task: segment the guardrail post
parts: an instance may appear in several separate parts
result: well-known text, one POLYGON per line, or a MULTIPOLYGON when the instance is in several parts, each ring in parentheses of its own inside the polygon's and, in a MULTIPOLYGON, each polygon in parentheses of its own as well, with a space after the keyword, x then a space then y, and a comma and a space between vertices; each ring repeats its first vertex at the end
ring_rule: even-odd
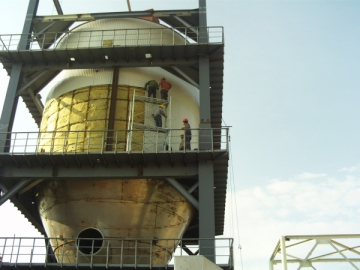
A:
POLYGON ((28 131, 26 138, 26 140, 24 148, 24 155, 27 151, 27 147, 29 135, 29 133, 28 131))
POLYGON ((33 246, 31 251, 30 260, 30 268, 32 264, 33 254, 34 251, 36 238, 34 238, 33 241, 33 246))
MULTIPOLYGON (((14 153, 14 149, 16 144, 17 138, 17 134, 19 133, 11 133, 14 134, 14 139, 10 139, 10 144, 12 144, 12 148, 11 153, 14 153)), ((11 137, 11 134, 10 135, 11 137)))
POLYGON ((152 241, 153 241, 151 238, 150 243, 150 269, 152 269, 152 241))
POLYGON ((91 269, 93 265, 94 248, 94 239, 92 239, 91 255, 90 266, 91 269))
POLYGON ((2 254, 1 253, 2 260, 0 262, 0 266, 1 266, 3 259, 4 261, 5 251, 7 240, 7 238, 5 238, 3 249, 2 254))
POLYGON ((15 242, 15 236, 14 234, 13 240, 12 247, 10 255, 10 259, 9 261, 11 264, 12 260, 13 253, 15 242))
POLYGON ((234 265, 234 256, 233 251, 234 253, 233 248, 233 239, 229 239, 230 251, 230 261, 229 259, 230 263, 230 269, 233 269, 234 265))
POLYGON ((120 262, 120 267, 122 270, 123 264, 123 259, 124 245, 124 240, 121 240, 121 247, 120 262))
POLYGON ((15 266, 17 265, 19 255, 21 243, 21 239, 20 237, 19 242, 17 252, 15 266))
POLYGON ((108 239, 107 243, 107 247, 106 260, 106 268, 108 268, 109 257, 110 247, 110 243, 108 239))
POLYGON ((229 128, 226 128, 226 150, 229 151, 229 128))
POLYGON ((39 146, 40 146, 41 135, 42 133, 41 132, 37 132, 37 136, 35 148, 35 153, 37 154, 39 146))
POLYGON ((168 257, 167 259, 168 251, 168 240, 166 240, 166 246, 165 261, 165 269, 167 269, 168 263, 168 257))
POLYGON ((135 248, 134 252, 135 258, 134 265, 135 263, 135 269, 137 265, 137 246, 138 242, 139 241, 135 240, 135 248))
POLYGON ((188 27, 185 27, 185 29, 184 33, 185 31, 184 36, 185 36, 184 41, 184 45, 187 45, 187 42, 188 38, 187 33, 188 27))
POLYGON ((61 262, 61 266, 63 266, 64 253, 65 245, 65 239, 63 239, 62 247, 61 262))
POLYGON ((56 43, 58 35, 58 33, 55 33, 55 34, 54 38, 52 42, 52 46, 50 47, 48 48, 50 49, 52 47, 52 49, 56 49, 56 43))
POLYGON ((156 144, 155 153, 158 153, 158 140, 159 132, 157 129, 156 136, 156 144))

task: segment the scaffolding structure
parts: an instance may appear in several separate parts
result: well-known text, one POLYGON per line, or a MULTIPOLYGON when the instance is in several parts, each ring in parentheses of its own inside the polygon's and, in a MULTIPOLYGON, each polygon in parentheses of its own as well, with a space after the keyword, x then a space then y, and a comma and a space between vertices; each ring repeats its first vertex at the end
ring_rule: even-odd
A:
POLYGON ((171 97, 167 100, 158 99, 145 96, 136 95, 135 89, 134 91, 132 101, 130 104, 130 110, 128 124, 128 130, 130 130, 128 138, 128 151, 138 150, 139 151, 151 151, 149 152, 166 151, 170 147, 171 127, 171 97), (162 127, 157 127, 155 124, 155 113, 160 104, 165 106, 164 111, 167 116, 163 122, 162 120, 162 127), (140 111, 136 110, 136 106, 137 102, 144 103, 144 111, 140 111), (135 121, 140 118, 142 122, 135 121))

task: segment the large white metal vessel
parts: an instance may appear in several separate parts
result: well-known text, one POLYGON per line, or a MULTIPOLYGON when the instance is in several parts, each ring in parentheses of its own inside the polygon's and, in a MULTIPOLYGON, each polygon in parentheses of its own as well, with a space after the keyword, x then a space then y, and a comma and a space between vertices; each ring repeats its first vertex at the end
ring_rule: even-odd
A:
MULTIPOLYGON (((146 126, 154 125, 151 115, 160 103, 136 100, 135 96, 146 97, 146 92, 143 88, 146 82, 152 79, 159 81, 163 76, 174 85, 168 93, 171 100, 166 110, 169 116, 164 124, 165 128, 181 128, 184 116, 189 119, 193 127, 197 127, 199 121, 198 90, 194 87, 158 67, 151 67, 89 70, 66 70, 52 83, 53 87, 47 98, 40 130, 45 132, 39 140, 39 150, 43 152, 67 151, 65 152, 99 151, 103 146, 104 132, 95 132, 109 129, 110 111, 114 72, 118 72, 118 80, 114 129, 123 131, 116 139, 116 150, 149 150, 158 148, 146 148, 149 142, 141 129, 131 133, 127 130, 134 129, 134 123, 146 126)), ((98 248, 95 252, 101 252, 107 246, 116 245, 110 240, 102 241, 103 238, 146 238, 150 239, 173 238, 181 238, 194 215, 194 208, 179 192, 163 179, 123 179, 73 180, 49 180, 39 185, 37 191, 37 203, 45 230, 49 237, 72 238, 80 237, 99 238, 98 248)), ((146 44, 183 43, 183 38, 164 26, 141 19, 110 19, 86 23, 73 30, 60 41, 58 47, 70 49, 79 46, 95 47, 100 45, 117 46, 126 46, 146 44)), ((76 242, 55 241, 51 243, 58 260, 71 263, 77 260, 75 256, 78 247, 76 242)), ((144 248, 145 252, 153 252, 153 263, 163 263, 165 258, 170 258, 173 250, 164 249, 162 241, 154 241, 151 248, 144 248)), ((119 260, 118 254, 111 254, 110 260, 119 260)), ((129 264, 133 247, 128 246, 129 264)), ((180 142, 175 140, 172 146, 175 150, 180 142)), ((85 255, 90 250, 80 249, 85 255)), ((149 242, 140 245, 149 247, 149 242)))

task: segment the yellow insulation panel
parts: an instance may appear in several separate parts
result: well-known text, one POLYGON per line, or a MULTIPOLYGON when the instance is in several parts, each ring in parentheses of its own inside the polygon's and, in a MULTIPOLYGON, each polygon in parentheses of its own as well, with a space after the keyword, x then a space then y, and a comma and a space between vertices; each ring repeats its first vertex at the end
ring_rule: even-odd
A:
MULTIPOLYGON (((115 118, 120 120, 127 121, 128 117, 128 110, 129 110, 128 106, 129 102, 126 100, 117 100, 116 102, 116 106, 117 110, 116 111, 115 118)), ((126 126, 125 129, 127 128, 126 126)))
POLYGON ((118 99, 129 100, 130 98, 129 88, 127 87, 118 87, 117 98, 118 99))
MULTIPOLYGON (((96 86, 83 87, 66 93, 55 99, 48 101, 45 106, 40 131, 45 133, 41 134, 38 150, 40 152, 75 152, 100 151, 106 148, 108 137, 108 132, 112 85, 98 85, 96 86)), ((117 92, 116 109, 114 123, 114 132, 112 140, 112 150, 125 151, 129 135, 128 126, 129 116, 131 113, 134 89, 137 95, 143 96, 146 94, 144 89, 131 86, 118 86, 117 92)), ((143 131, 135 131, 131 133, 131 148, 133 151, 142 150, 143 138, 143 131)), ((144 115, 145 105, 141 102, 135 102, 133 110, 133 121, 137 123, 144 123, 144 115)))
POLYGON ((144 118, 145 104, 142 102, 135 102, 134 113, 133 120, 136 124, 137 123, 143 124, 144 122, 144 118))

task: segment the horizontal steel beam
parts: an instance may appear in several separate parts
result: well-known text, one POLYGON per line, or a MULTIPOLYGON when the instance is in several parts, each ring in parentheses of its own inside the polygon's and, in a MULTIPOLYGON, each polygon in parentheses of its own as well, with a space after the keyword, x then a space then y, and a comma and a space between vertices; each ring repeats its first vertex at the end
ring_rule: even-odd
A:
POLYGON ((59 165, 52 167, 36 168, 38 167, 29 168, 23 167, 19 168, 14 165, 8 165, 0 169, 0 180, 2 178, 21 179, 26 177, 48 179, 67 179, 71 178, 73 179, 80 178, 97 179, 106 178, 110 179, 121 178, 121 179, 128 178, 137 178, 141 179, 146 178, 159 178, 170 177, 183 178, 196 176, 198 172, 197 164, 187 164, 186 168, 183 164, 173 166, 165 164, 159 167, 155 165, 146 167, 142 165, 124 166, 118 167, 110 164, 106 169, 102 166, 96 166, 93 168, 88 165, 84 165, 81 167, 67 167, 64 165, 59 165))
POLYGON ((92 21, 101 19, 118 18, 129 18, 148 17, 152 17, 150 16, 161 18, 161 17, 176 16, 182 17, 183 16, 190 16, 193 14, 197 14, 198 10, 162 10, 156 11, 152 10, 146 11, 119 12, 94 13, 75 14, 57 15, 38 16, 34 18, 33 22, 41 22, 64 21, 92 21))
POLYGON ((92 62, 86 59, 87 60, 76 62, 65 61, 58 63, 38 63, 35 65, 30 63, 26 63, 22 66, 24 71, 30 70, 34 71, 39 70, 39 71, 52 69, 50 70, 82 69, 88 69, 111 68, 115 66, 122 68, 147 67, 168 67, 176 65, 177 66, 191 66, 197 64, 197 59, 183 60, 175 60, 171 59, 146 61, 126 61, 122 60, 116 61, 112 60, 92 62))

